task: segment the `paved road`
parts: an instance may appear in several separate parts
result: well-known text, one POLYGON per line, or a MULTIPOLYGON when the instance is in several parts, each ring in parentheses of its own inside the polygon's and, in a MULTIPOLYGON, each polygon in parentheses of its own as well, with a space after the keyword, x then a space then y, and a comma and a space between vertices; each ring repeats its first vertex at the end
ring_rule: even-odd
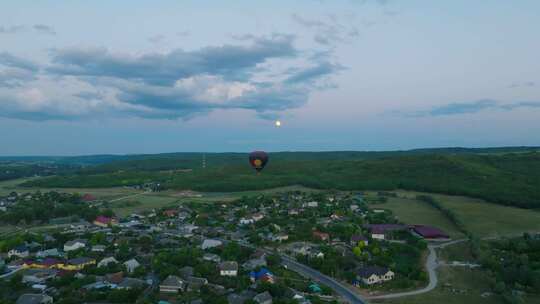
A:
POLYGON ((437 258, 436 249, 439 248, 443 248, 447 246, 455 244, 466 241, 468 239, 460 239, 449 242, 435 245, 428 245, 429 254, 428 255, 425 266, 428 272, 429 278, 429 282, 427 286, 423 288, 416 290, 405 292, 396 293, 377 296, 368 297, 368 299, 387 299, 396 298, 415 295, 426 293, 436 288, 438 283, 438 279, 436 269, 439 265, 437 258))
POLYGON ((135 197, 146 194, 151 193, 151 191, 147 191, 143 192, 126 196, 110 200, 108 201, 110 202, 114 202, 126 199, 135 197))
POLYGON ((332 289, 350 303, 355 304, 363 304, 367 302, 358 295, 354 291, 350 290, 348 286, 344 285, 330 277, 323 274, 314 269, 307 266, 298 262, 287 256, 281 255, 282 260, 282 264, 286 265, 290 269, 304 276, 311 278, 312 280, 317 281, 331 288, 332 289))
MULTIPOLYGON (((268 254, 278 254, 282 260, 282 264, 287 266, 287 268, 296 272, 305 277, 307 277, 313 280, 321 283, 329 287, 337 294, 343 298, 348 302, 352 304, 368 304, 365 300, 353 290, 349 287, 341 283, 330 277, 325 275, 314 269, 298 262, 289 256, 264 248, 258 248, 246 242, 236 242, 240 245, 260 250, 268 254)), ((231 241, 223 239, 219 239, 225 243, 231 241)))
POLYGON ((15 269, 10 272, 6 273, 2 275, 0 275, 0 279, 3 279, 8 277, 22 270, 24 270, 24 268, 22 267, 18 267, 20 268, 15 269))

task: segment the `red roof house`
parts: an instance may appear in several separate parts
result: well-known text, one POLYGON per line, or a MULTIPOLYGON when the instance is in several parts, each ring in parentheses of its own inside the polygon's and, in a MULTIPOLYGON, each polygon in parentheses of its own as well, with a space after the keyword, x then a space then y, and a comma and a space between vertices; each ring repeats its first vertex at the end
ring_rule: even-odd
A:
POLYGON ((96 201, 97 199, 96 197, 90 194, 84 194, 81 199, 84 202, 89 202, 96 201))
POLYGON ((176 216, 178 214, 178 210, 173 209, 169 209, 164 211, 163 212, 163 213, 165 216, 172 217, 176 216))
POLYGON ((103 216, 99 216, 94 220, 93 224, 97 226, 103 227, 107 227, 110 225, 115 225, 118 223, 116 219, 109 217, 103 216))
POLYGON ((313 234, 314 237, 320 239, 322 241, 328 241, 330 237, 328 233, 324 233, 319 231, 314 231, 313 234))

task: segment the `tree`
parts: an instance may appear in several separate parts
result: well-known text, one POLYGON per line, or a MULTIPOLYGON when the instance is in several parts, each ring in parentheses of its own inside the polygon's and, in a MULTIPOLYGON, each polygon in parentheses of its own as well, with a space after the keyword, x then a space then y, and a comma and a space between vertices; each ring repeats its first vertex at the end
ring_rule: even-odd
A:
POLYGON ((356 246, 353 248, 353 252, 355 256, 360 257, 362 256, 362 248, 360 246, 356 246))

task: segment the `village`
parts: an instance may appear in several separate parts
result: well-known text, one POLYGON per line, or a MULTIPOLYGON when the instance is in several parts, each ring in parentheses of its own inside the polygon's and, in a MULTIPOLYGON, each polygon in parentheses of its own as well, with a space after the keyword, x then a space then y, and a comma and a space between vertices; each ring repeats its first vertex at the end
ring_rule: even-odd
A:
POLYGON ((1 244, 0 272, 2 297, 18 304, 42 303, 235 303, 316 303, 341 300, 340 295, 321 280, 293 270, 284 261, 289 259, 362 293, 372 290, 384 293, 388 289, 413 289, 427 284, 427 274, 422 265, 428 242, 448 241, 450 236, 436 227, 400 224, 389 210, 369 208, 370 199, 382 200, 388 194, 383 192, 368 198, 362 193, 306 193, 294 191, 284 193, 240 198, 231 202, 180 202, 167 208, 151 209, 119 218, 107 207, 109 203, 87 194, 82 196, 55 193, 25 194, 12 193, 0 199, 0 213, 24 212, 24 204, 38 199, 61 200, 64 204, 77 206, 82 215, 47 219, 56 227, 40 232, 27 232, 9 236, 1 244))

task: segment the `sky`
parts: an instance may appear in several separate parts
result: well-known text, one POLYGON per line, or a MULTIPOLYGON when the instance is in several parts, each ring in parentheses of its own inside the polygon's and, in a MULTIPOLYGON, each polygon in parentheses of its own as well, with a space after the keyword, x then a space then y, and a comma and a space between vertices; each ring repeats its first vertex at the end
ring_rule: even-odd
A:
POLYGON ((392 150, 434 147, 540 146, 540 42, 538 38, 540 2, 533 0, 514 1, 496 0, 484 1, 346 0, 252 1, 100 1, 47 1, 3 0, 0 4, 0 155, 61 155, 153 153, 195 151, 217 152, 262 150, 271 151, 392 150), (275 120, 281 120, 281 127, 275 127, 275 120))

